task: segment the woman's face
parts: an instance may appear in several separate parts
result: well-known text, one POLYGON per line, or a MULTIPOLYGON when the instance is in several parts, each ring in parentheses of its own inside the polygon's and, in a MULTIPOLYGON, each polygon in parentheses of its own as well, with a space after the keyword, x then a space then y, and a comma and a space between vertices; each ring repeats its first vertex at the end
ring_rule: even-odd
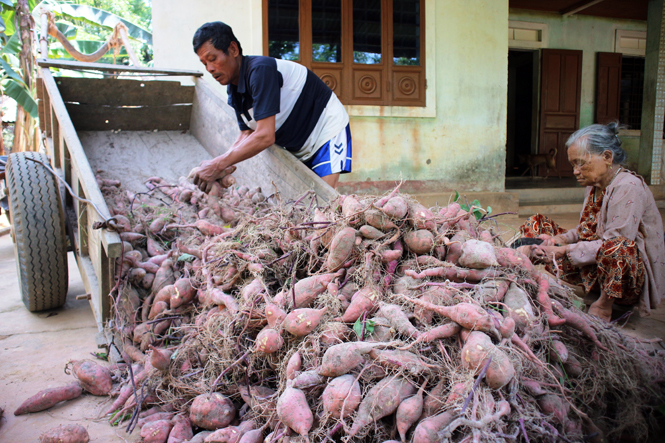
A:
POLYGON ((612 156, 610 151, 605 151, 601 154, 592 154, 579 146, 577 142, 569 147, 567 152, 569 161, 573 168, 574 175, 580 185, 585 186, 595 186, 605 188, 609 183, 611 176, 614 172, 610 167, 612 164, 612 156))

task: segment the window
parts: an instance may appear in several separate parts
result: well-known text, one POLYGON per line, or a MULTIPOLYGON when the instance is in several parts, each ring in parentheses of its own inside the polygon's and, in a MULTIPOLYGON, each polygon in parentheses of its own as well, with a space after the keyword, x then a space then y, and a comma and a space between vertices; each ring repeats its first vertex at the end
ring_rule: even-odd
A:
POLYGON ((264 14, 264 53, 276 58, 297 61, 312 70, 333 90, 344 104, 356 105, 411 106, 425 107, 424 0, 263 0, 264 14))
POLYGON ((622 59, 621 70, 620 105, 620 119, 621 123, 627 125, 629 130, 641 130, 641 124, 643 93, 645 59, 642 57, 632 57, 623 55, 622 59))

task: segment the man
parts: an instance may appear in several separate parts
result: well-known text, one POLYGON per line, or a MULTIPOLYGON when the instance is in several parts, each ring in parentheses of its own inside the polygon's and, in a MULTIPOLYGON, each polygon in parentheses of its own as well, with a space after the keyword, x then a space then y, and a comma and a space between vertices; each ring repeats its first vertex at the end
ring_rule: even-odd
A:
POLYGON ((221 22, 211 22, 203 25, 197 30, 193 38, 193 47, 200 60, 216 81, 227 87, 229 105, 235 110, 240 130, 239 137, 227 152, 211 160, 202 162, 194 178, 195 183, 204 191, 208 191, 212 183, 221 177, 224 169, 256 155, 275 143, 291 152, 332 187, 336 187, 340 173, 351 172, 351 137, 348 114, 336 96, 315 74, 303 66, 293 62, 261 56, 243 56, 240 43, 229 26, 221 22))

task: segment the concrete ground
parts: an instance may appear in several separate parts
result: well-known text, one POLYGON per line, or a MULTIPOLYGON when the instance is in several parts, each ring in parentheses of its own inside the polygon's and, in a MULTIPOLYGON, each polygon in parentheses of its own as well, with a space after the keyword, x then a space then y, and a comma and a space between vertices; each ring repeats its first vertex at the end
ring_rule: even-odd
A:
POLYGON ((95 338, 97 328, 88 300, 76 300, 76 296, 85 292, 73 255, 69 255, 69 291, 65 307, 51 312, 34 314, 25 309, 19 293, 12 241, 8 234, 0 237, 0 408, 4 409, 4 414, 0 421, 0 443, 26 443, 37 442, 41 434, 60 425, 80 424, 87 428, 93 443, 139 441, 138 430, 131 437, 122 430, 109 425, 107 421, 98 417, 110 404, 108 398, 84 394, 78 398, 58 405, 46 411, 15 417, 13 411, 26 399, 43 389, 62 386, 75 381, 74 377, 63 372, 68 360, 81 359, 95 359, 91 354, 98 351, 95 338))
MULTIPOLYGON (((59 425, 77 423, 87 427, 92 442, 134 442, 140 440, 138 430, 131 435, 125 434, 124 429, 110 426, 106 420, 99 417, 110 404, 108 399, 87 394, 43 412, 14 417, 13 411, 27 398, 43 389, 61 386, 74 381, 73 376, 65 374, 63 370, 68 360, 94 358, 91 354, 98 351, 95 339, 97 328, 88 301, 76 300, 76 296, 85 293, 73 256, 69 255, 69 292, 66 304, 63 308, 47 313, 32 314, 26 310, 21 300, 18 287, 12 241, 9 235, 2 235, 0 240, 0 407, 6 411, 0 421, 0 443, 25 443, 38 441, 39 435, 59 425)), ((641 318, 634 314, 625 326, 626 332, 649 338, 659 337, 665 339, 665 302, 649 318, 641 318)), ((499 225, 505 238, 513 236, 523 219, 501 219, 499 225)), ((559 214, 552 217, 566 228, 575 227, 579 214, 559 214)), ((0 234, 6 223, 3 216, 0 220, 0 234)))

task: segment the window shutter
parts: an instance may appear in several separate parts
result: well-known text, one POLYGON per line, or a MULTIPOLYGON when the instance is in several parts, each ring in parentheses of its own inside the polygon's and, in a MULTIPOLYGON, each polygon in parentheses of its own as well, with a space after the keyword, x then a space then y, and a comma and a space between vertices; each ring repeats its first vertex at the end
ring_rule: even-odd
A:
POLYGON ((606 124, 612 121, 619 120, 620 112, 621 77, 622 53, 615 53, 597 52, 597 59, 596 107, 595 120, 596 123, 606 124))

